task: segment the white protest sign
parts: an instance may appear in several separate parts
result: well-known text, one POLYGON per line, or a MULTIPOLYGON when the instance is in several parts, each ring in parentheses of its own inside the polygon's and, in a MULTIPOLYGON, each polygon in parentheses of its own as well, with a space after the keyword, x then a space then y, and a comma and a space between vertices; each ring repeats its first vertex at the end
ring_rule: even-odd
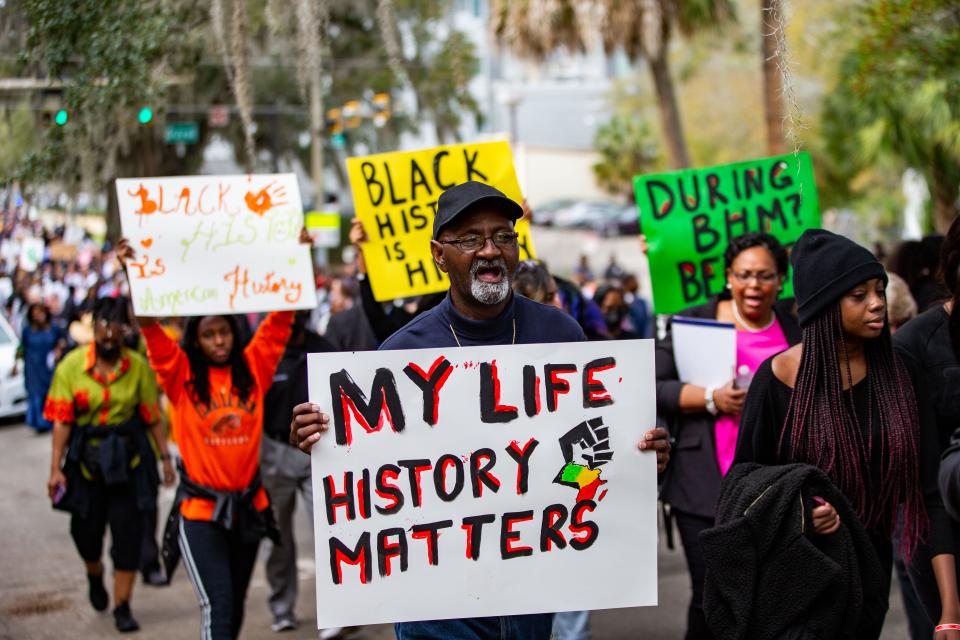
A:
POLYGON ((637 442, 655 421, 654 349, 652 340, 477 347, 310 355, 308 361, 310 398, 331 416, 330 429, 312 450, 318 622, 319 627, 653 605, 657 604, 657 480, 655 455, 638 451, 637 442))
POLYGON ((317 305, 310 246, 298 243, 304 215, 295 174, 267 174, 263 175, 205 176, 117 179, 117 193, 122 229, 137 253, 137 260, 128 264, 135 313, 144 316, 198 315, 312 308, 317 305))
POLYGON ((20 245, 19 264, 20 268, 25 271, 30 272, 36 271, 43 260, 45 244, 42 238, 27 237, 22 240, 20 245))
POLYGON ((734 378, 736 366, 736 328, 734 324, 705 319, 674 316, 671 322, 675 362, 680 380, 707 388, 723 386, 734 378))

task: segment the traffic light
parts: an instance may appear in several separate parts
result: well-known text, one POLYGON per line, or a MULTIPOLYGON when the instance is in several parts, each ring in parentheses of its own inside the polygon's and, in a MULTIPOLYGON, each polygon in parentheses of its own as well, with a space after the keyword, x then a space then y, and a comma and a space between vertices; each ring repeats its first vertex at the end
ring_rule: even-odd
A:
POLYGON ((54 116, 54 121, 57 126, 64 126, 68 123, 69 119, 69 115, 67 110, 63 109, 59 109, 54 116))
POLYGON ((345 103, 342 108, 342 113, 344 121, 344 126, 351 129, 359 127, 362 121, 361 103, 357 100, 352 100, 345 103))
POLYGON ((340 134, 343 130, 342 110, 338 108, 331 108, 326 113, 326 130, 328 134, 333 135, 340 134))
POLYGON ((372 97, 371 102, 373 113, 373 122, 376 127, 383 127, 391 116, 391 99, 389 94, 385 93, 378 93, 372 97))
POLYGON ((138 114, 138 120, 141 125, 149 125, 153 121, 154 115, 152 108, 145 106, 141 108, 138 114))

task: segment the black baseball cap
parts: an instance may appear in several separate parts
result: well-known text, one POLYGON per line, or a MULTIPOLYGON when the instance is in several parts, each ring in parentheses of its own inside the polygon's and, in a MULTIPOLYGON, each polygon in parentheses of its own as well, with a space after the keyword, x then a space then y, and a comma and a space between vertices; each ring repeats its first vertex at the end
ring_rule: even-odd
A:
POLYGON ((515 221, 521 218, 523 214, 523 208, 516 202, 497 189, 484 183, 473 181, 467 181, 445 191, 439 196, 433 229, 433 239, 437 239, 442 228, 451 223, 459 216, 482 204, 501 213, 510 220, 515 221))

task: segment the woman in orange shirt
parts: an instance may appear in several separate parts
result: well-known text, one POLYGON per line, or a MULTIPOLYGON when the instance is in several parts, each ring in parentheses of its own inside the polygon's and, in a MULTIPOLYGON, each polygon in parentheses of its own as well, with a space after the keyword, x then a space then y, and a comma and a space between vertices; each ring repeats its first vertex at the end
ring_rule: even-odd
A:
MULTIPOLYGON (((289 338, 294 311, 270 312, 246 348, 238 346, 238 326, 232 316, 205 316, 188 318, 182 348, 163 331, 155 318, 138 318, 147 346, 148 359, 171 406, 173 434, 182 459, 177 501, 166 526, 163 555, 169 576, 181 554, 201 606, 201 638, 237 638, 242 622, 246 594, 261 537, 275 533, 268 497, 260 482, 259 465, 263 418, 263 400, 289 338)), ((122 239, 118 245, 118 256, 124 265, 136 255, 128 243, 122 239)))

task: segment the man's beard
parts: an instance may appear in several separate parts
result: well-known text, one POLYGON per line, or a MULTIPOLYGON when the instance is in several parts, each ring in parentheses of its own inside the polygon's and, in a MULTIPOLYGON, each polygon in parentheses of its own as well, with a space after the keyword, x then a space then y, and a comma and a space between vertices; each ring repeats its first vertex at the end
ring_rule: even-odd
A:
POLYGON ((475 259, 471 266, 470 273, 470 286, 471 294, 478 302, 488 305, 495 305, 505 301, 510 291, 510 281, 505 260, 500 257, 494 260, 488 260, 480 258, 475 259), (491 267, 500 268, 502 276, 500 280, 495 283, 484 282, 477 277, 478 269, 491 267))
POLYGON ((108 347, 95 342, 95 351, 97 356, 101 359, 109 362, 114 361, 119 357, 121 349, 120 343, 116 343, 112 346, 108 347))

